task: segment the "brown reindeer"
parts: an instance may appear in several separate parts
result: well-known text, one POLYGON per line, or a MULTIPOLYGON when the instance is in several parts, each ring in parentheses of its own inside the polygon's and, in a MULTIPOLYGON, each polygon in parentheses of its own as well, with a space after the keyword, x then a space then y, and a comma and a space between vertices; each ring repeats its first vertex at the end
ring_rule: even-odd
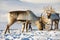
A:
POLYGON ((39 30, 43 30, 44 28, 48 29, 48 26, 44 26, 47 24, 51 24, 50 23, 49 19, 43 16, 41 16, 39 20, 36 21, 36 26, 37 26, 39 30))
MULTIPOLYGON (((28 23, 29 23, 29 21, 34 21, 37 20, 37 17, 33 13, 32 11, 29 10, 26 10, 26 11, 11 11, 11 12, 9 12, 9 14, 8 14, 8 24, 7 24, 7 28, 6 27, 5 34, 6 34, 6 32, 9 32, 10 33, 10 30, 9 29, 13 23, 14 24, 15 22, 20 21, 20 22, 25 22, 26 25, 26 31, 28 27, 28 23)), ((23 33, 24 27, 24 26, 22 31, 23 33)), ((25 25, 24 25, 25 26, 25 25)))

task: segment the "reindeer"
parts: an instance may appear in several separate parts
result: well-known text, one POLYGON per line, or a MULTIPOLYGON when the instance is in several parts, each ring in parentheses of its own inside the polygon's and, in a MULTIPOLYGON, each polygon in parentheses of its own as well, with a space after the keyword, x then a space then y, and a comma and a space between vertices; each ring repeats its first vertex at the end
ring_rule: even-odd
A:
POLYGON ((8 17, 8 22, 7 27, 5 31, 5 35, 7 31, 8 32, 10 33, 10 30, 9 29, 11 26, 12 25, 16 22, 18 21, 23 22, 25 22, 23 24, 22 31, 23 33, 26 26, 26 33, 28 30, 28 25, 31 21, 32 24, 33 21, 35 25, 36 23, 36 27, 37 26, 39 30, 43 30, 43 28, 48 21, 48 19, 43 16, 41 16, 41 18, 36 16, 32 11, 28 10, 24 11, 13 11, 9 12, 8 17), (26 25, 25 26, 25 24, 26 24, 26 25))
POLYGON ((47 13, 48 19, 51 19, 51 30, 53 30, 52 27, 54 22, 55 26, 55 29, 58 29, 59 19, 59 13, 56 13, 54 9, 51 7, 47 7, 49 8, 44 11, 47 13))
POLYGON ((50 19, 47 18, 43 16, 42 15, 41 13, 41 18, 40 16, 39 20, 36 21, 36 26, 37 26, 39 30, 48 29, 48 26, 44 26, 47 25, 45 24, 50 25, 50 21, 51 23, 50 19))
MULTIPOLYGON (((9 29, 11 26, 12 25, 16 22, 18 21, 23 22, 25 22, 26 26, 26 30, 29 30, 27 29, 28 27, 29 21, 32 21, 30 22, 37 20, 38 19, 36 15, 34 15, 32 11, 28 10, 24 11, 10 11, 8 15, 8 22, 7 27, 5 31, 5 35, 7 31, 10 33, 10 30, 9 29)), ((25 24, 22 30, 23 33, 24 30, 25 24)))

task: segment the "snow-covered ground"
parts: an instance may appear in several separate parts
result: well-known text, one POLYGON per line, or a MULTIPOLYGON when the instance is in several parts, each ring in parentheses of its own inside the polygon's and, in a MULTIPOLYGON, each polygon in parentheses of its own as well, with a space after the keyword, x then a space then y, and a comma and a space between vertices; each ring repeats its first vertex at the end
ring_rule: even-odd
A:
MULTIPOLYGON (((60 29, 56 31, 48 31, 46 30, 46 31, 44 30, 43 31, 40 31, 37 29, 37 27, 33 27, 34 28, 33 31, 31 31, 29 30, 30 32, 24 32, 23 33, 21 32, 21 25, 20 24, 17 24, 17 23, 11 26, 10 30, 11 29, 10 32, 12 32, 9 34, 8 32, 7 34, 4 34, 4 31, 3 30, 5 30, 6 26, 7 23, 2 23, 0 22, 0 40, 60 40, 60 31, 59 31, 60 29), (15 30, 12 30, 12 29, 15 29, 15 30), (16 28, 16 29, 15 29, 16 28)), ((60 28, 60 25, 59 25, 59 28, 60 28)))
POLYGON ((4 32, 0 32, 0 40, 60 40, 60 31, 37 31, 39 30, 30 32, 25 32, 21 33, 19 30, 15 30, 15 31, 10 33, 9 35, 9 33, 5 34, 2 33, 4 32))

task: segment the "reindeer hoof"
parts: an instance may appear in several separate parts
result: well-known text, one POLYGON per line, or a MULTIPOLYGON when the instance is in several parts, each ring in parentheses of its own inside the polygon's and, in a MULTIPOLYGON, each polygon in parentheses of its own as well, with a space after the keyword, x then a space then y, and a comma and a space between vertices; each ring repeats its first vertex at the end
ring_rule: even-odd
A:
POLYGON ((6 34, 6 32, 3 33, 6 34))
POLYGON ((10 33, 10 31, 7 32, 10 33))

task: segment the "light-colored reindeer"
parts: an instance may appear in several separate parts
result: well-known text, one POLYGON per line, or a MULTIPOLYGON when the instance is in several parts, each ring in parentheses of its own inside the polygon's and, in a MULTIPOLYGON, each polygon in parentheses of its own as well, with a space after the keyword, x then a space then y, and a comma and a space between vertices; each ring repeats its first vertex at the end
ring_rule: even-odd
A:
POLYGON ((11 25, 18 21, 23 22, 25 22, 25 24, 23 23, 22 33, 23 31, 24 33, 25 25, 26 23, 26 31, 28 31, 28 28, 27 30, 29 22, 32 22, 30 23, 34 22, 38 28, 39 30, 43 30, 43 25, 44 27, 46 22, 47 24, 48 20, 48 19, 43 16, 39 17, 36 16, 32 11, 28 10, 24 11, 13 11, 9 12, 8 17, 8 22, 7 27, 5 31, 5 35, 7 31, 10 33, 9 27, 10 29, 11 25))

